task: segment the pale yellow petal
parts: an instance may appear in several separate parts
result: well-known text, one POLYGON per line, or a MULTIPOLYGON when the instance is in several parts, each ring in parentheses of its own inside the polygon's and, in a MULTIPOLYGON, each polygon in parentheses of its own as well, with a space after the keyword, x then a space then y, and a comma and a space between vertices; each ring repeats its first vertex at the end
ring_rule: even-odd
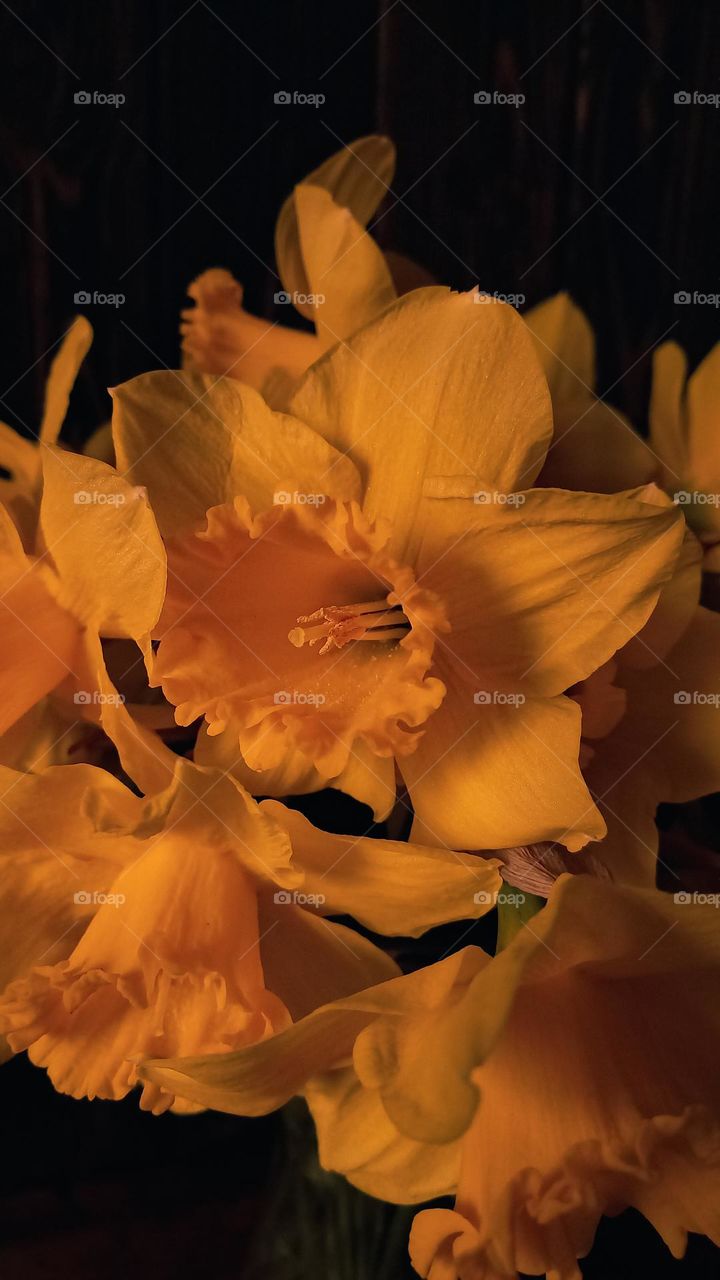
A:
POLYGON ((496 860, 484 860, 468 855, 400 842, 363 837, 333 835, 316 828, 300 813, 274 801, 265 801, 261 808, 288 832, 298 865, 305 871, 303 891, 321 898, 320 909, 325 915, 351 915, 368 929, 387 936, 398 935, 418 936, 433 926, 455 920, 475 918, 491 910, 502 883, 496 860))
POLYGON ((455 294, 437 287, 410 293, 386 310, 381 317, 316 363, 307 374, 293 400, 291 410, 343 452, 347 452, 366 478, 365 510, 372 517, 386 517, 393 523, 392 549, 401 558, 413 557, 425 524, 430 526, 437 516, 431 500, 422 496, 427 477, 462 474, 481 488, 491 486, 504 491, 531 484, 540 467, 551 433, 551 413, 547 387, 526 326, 511 307, 492 300, 476 305, 477 293, 455 294))
POLYGON ((64 607, 88 627, 106 634, 142 639, 149 632, 159 617, 165 592, 166 562, 163 545, 146 495, 103 462, 49 448, 43 454, 44 484, 40 523, 45 544, 61 579, 57 595, 64 607))
POLYGON ((684 394, 687 375, 687 358, 676 342, 670 341, 662 344, 654 353, 652 383, 649 413, 650 425, 650 445, 662 460, 665 468, 667 485, 671 488, 682 489, 688 470, 688 446, 684 426, 684 394))
POLYGON ((313 317, 318 335, 326 348, 346 338, 378 315, 396 299, 396 292, 382 252, 362 226, 355 220, 349 210, 335 203, 328 192, 319 187, 302 184, 294 192, 304 267, 308 279, 310 295, 314 298, 313 317))
POLYGON ((531 309, 523 317, 531 332, 550 387, 555 410, 560 403, 579 398, 577 394, 594 390, 596 377, 595 344, 594 334, 586 316, 566 292, 560 292, 531 309))
POLYGON ((93 329, 85 317, 77 316, 68 330, 51 365, 45 389, 45 402, 39 437, 44 444, 55 445, 66 415, 71 392, 81 365, 93 340, 93 329))
POLYGON ((163 536, 186 529, 205 516, 207 510, 243 493, 255 511, 272 506, 277 493, 326 494, 344 499, 360 497, 360 480, 354 465, 297 419, 271 411, 257 392, 228 378, 209 379, 186 371, 182 373, 160 372, 143 375, 114 389, 113 429, 119 469, 135 484, 146 486, 163 536))
POLYGON ((547 840, 559 842, 574 850, 605 835, 605 827, 581 776, 578 761, 581 725, 580 709, 567 698, 528 698, 525 702, 475 703, 472 688, 453 679, 448 681, 448 693, 415 753, 401 763, 416 816, 411 838, 422 843, 460 849, 496 849, 547 840))
MULTIPOLYGON (((389 138, 376 134, 359 139, 337 152, 310 174, 300 185, 317 187, 327 191, 337 205, 348 209, 358 224, 365 227, 387 192, 393 176, 395 164, 395 149, 389 138)), ((308 295, 312 292, 308 279, 303 254, 296 201, 296 189, 287 198, 279 214, 275 234, 275 251, 278 268, 284 288, 292 294, 308 295)), ((295 303, 302 313, 312 319, 312 306, 295 303)))

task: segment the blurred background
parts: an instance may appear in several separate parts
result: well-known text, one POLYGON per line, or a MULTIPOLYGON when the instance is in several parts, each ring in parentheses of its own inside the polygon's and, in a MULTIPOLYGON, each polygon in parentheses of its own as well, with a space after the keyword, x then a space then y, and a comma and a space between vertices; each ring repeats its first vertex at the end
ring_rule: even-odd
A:
MULTIPOLYGON (((293 184, 344 143, 370 131, 388 132, 398 146, 398 173, 373 230, 383 247, 408 254, 446 285, 524 295, 528 307, 564 287, 592 319, 599 343, 599 390, 644 428, 653 347, 672 336, 698 361, 720 336, 718 251, 720 90, 720 7, 711 0, 684 4, 658 0, 478 0, 470 7, 430 0, 357 0, 353 6, 321 0, 291 6, 286 0, 166 0, 68 0, 63 4, 0 0, 0 26, 5 72, 0 82, 0 258, 4 312, 0 360, 0 418, 29 435, 39 421, 45 376, 56 345, 77 309, 88 315, 97 337, 80 375, 64 437, 76 447, 110 411, 106 388, 149 368, 178 365, 178 316, 189 281, 208 266, 226 266, 244 283, 249 309, 276 319, 273 235, 276 213, 293 184), (281 92, 324 95, 323 105, 277 103, 281 92), (76 294, 115 295, 116 304, 75 302, 76 294), (483 102, 494 93, 515 96, 515 102, 483 102)), ((21 1059, 2 1068, 0 1123, 3 1146, 0 1275, 45 1280, 125 1277, 304 1280, 404 1280, 407 1213, 394 1214, 303 1167, 303 1117, 247 1122, 224 1116, 154 1119, 125 1104, 79 1103, 55 1095, 43 1075, 21 1059), (366 1242, 362 1256, 331 1254, 341 1221, 366 1242)), ((683 1263, 672 1261, 648 1225, 631 1213, 604 1223, 583 1274, 596 1280, 635 1280, 639 1264, 653 1277, 720 1277, 718 1251, 694 1239, 683 1263)), ((365 830, 368 815, 348 810, 337 818, 343 830, 365 830)))

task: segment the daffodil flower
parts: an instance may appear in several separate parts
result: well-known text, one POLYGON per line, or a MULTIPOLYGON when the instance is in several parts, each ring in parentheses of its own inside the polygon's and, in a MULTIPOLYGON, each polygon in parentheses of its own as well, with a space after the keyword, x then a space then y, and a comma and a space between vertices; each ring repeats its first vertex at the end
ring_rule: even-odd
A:
POLYGON ((215 268, 204 272, 187 290, 195 305, 182 312, 181 329, 186 367, 209 374, 226 374, 261 390, 270 403, 281 408, 306 369, 327 350, 379 315, 397 296, 389 264, 365 228, 387 191, 396 165, 394 147, 388 138, 374 135, 357 140, 328 159, 294 188, 281 209, 275 232, 275 251, 281 287, 276 293, 278 304, 293 305, 315 328, 314 334, 261 320, 242 308, 243 289, 227 271, 215 268))
POLYGON ((146 486, 168 548, 169 576, 154 673, 184 724, 204 715, 209 729, 197 757, 208 763, 239 747, 249 772, 239 776, 258 794, 285 794, 331 784, 350 791, 387 813, 394 790, 392 760, 397 760, 413 801, 418 839, 455 848, 500 848, 533 840, 558 839, 575 850, 606 830, 581 779, 578 764, 580 710, 563 692, 596 670, 647 621, 682 541, 682 516, 626 495, 606 496, 528 489, 541 466, 552 429, 547 389, 526 326, 509 306, 426 288, 408 295, 309 370, 292 403, 292 415, 273 414, 253 390, 227 379, 215 383, 164 373, 146 375, 117 389, 114 426, 118 464, 135 483, 146 486))
MULTIPOLYGON (((396 963, 357 933, 324 917, 349 913, 375 931, 418 934, 440 922, 477 916, 490 909, 500 883, 496 862, 481 867, 473 857, 381 841, 328 835, 274 801, 259 807, 233 778, 173 757, 171 784, 145 801, 101 769, 69 765, 28 776, 0 768, 0 832, 2 847, 2 970, 0 974, 0 1030, 12 1052, 27 1050, 33 1063, 46 1068, 55 1087, 76 1097, 122 1098, 137 1082, 136 1061, 145 1056, 208 1053, 240 1048, 279 1031, 317 1006, 398 974, 396 963)), ((171 1091, 145 1085, 140 1105, 153 1111, 189 1109, 171 1091)))
POLYGON ((720 937, 713 907, 692 905, 652 890, 637 890, 579 875, 559 879, 545 907, 494 960, 470 947, 437 964, 324 1007, 272 1039, 240 1053, 167 1062, 151 1061, 139 1068, 142 1078, 201 1104, 239 1114, 264 1114, 297 1093, 305 1094, 316 1121, 321 1162, 372 1195, 407 1204, 456 1191, 456 1207, 419 1212, 411 1231, 410 1254, 416 1272, 429 1280, 472 1280, 479 1275, 513 1280, 519 1273, 580 1280, 578 1260, 589 1252, 600 1216, 632 1206, 652 1223, 676 1258, 684 1254, 688 1231, 703 1233, 720 1244, 720 1100, 716 1064, 720 1019, 716 994, 720 957, 720 937))
POLYGON ((38 507, 42 486, 42 452, 45 446, 55 446, 67 412, 70 394, 82 362, 92 342, 93 333, 89 322, 83 317, 77 316, 69 327, 52 362, 46 383, 44 409, 36 443, 26 439, 4 423, 0 423, 0 467, 9 473, 7 478, 0 478, 0 502, 7 508, 21 535, 24 545, 31 550, 34 543, 38 507))
POLYGON ((674 342, 666 342, 655 351, 653 365, 653 378, 650 409, 650 442, 663 462, 662 484, 682 507, 688 522, 695 531, 705 550, 704 568, 710 572, 720 572, 720 446, 718 442, 718 414, 720 406, 720 343, 715 346, 688 378, 686 353, 674 342))

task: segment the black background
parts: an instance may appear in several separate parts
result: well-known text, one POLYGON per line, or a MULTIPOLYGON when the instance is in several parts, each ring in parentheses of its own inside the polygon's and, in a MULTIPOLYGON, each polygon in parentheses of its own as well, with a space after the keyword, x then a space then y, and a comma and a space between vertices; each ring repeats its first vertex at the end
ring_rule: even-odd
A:
MULTIPOLYGON (((676 290, 720 291, 717 254, 719 112, 710 105, 677 105, 673 95, 681 90, 720 93, 720 8, 711 0, 687 3, 482 0, 472 5, 411 0, 232 3, 70 0, 0 2, 0 259, 3 313, 0 346, 0 417, 29 434, 39 421, 44 380, 54 346, 74 313, 77 290, 125 294, 123 306, 87 308, 97 335, 74 395, 66 438, 76 446, 109 411, 105 388, 151 367, 178 365, 177 320, 187 283, 206 266, 226 265, 245 285, 250 308, 273 316, 273 226, 278 207, 294 183, 343 143, 367 132, 388 131, 399 146, 399 170, 376 226, 380 243, 413 256, 445 284, 526 294, 528 305, 568 287, 590 315, 599 337, 599 389, 644 426, 652 347, 665 336, 677 338, 697 361, 720 335, 714 307, 675 305, 676 290), (483 89, 526 94, 523 107, 475 105, 472 94, 483 89), (276 105, 272 95, 282 89, 327 95, 323 107, 276 105), (75 104, 79 91, 126 94, 123 106, 75 104)), ((279 1121, 243 1121, 223 1116, 155 1119, 139 1113, 134 1098, 120 1104, 74 1102, 54 1095, 44 1075, 18 1059, 2 1069, 0 1100, 3 1140, 0 1276, 47 1277, 245 1277, 248 1246, 283 1165, 279 1121)), ((694 1239, 684 1263, 673 1263, 646 1222, 630 1213, 603 1225, 584 1274, 597 1280, 634 1280, 637 1275, 709 1278, 720 1275, 716 1250, 694 1239)))

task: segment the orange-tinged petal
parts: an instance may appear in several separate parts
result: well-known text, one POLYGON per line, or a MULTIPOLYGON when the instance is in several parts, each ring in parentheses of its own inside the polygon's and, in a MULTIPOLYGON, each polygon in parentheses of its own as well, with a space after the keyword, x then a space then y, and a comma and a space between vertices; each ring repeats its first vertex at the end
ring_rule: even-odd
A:
POLYGON ((305 1087, 304 1094, 314 1120, 317 1134, 319 1159, 324 1168, 340 1173, 356 1187, 370 1195, 399 1204, 416 1203, 451 1194, 457 1185, 460 1167, 461 1143, 450 1143, 439 1146, 417 1142, 400 1133, 388 1118, 379 1093, 365 1089, 359 1084, 352 1068, 339 1067, 313 1079, 305 1087))
POLYGON ((309 282, 310 295, 316 299, 313 314, 317 333, 324 349, 344 339, 373 319, 396 299, 396 293, 390 273, 381 250, 348 210, 337 204, 328 192, 319 187, 301 183, 294 193, 304 268, 309 282))
MULTIPOLYGON (((275 232, 275 249, 278 268, 284 289, 296 296, 304 297, 312 293, 303 251, 302 234, 304 229, 296 198, 298 190, 303 191, 310 186, 326 191, 337 205, 348 210, 360 227, 365 227, 389 189, 395 166, 395 149, 390 139, 379 135, 369 135, 353 142, 336 153, 310 174, 286 199, 279 214, 275 232)), ((312 319, 313 309, 311 303, 295 302, 301 313, 312 319)))
POLYGON ((44 444, 55 445, 68 409, 69 398, 80 367, 92 343, 93 337, 92 327, 84 316, 76 316, 66 333, 51 365, 46 385, 44 410, 38 439, 44 444))
POLYGON ((546 840, 557 841, 574 850, 605 835, 605 827, 581 776, 578 761, 581 725, 580 709, 566 697, 498 702, 474 702, 473 690, 448 673, 446 697, 414 754, 401 762, 416 817, 411 838, 422 843, 460 849, 495 849, 546 840))
POLYGON ((334 496, 343 500, 360 498, 361 480, 353 464, 296 419, 271 411, 255 391, 229 379, 209 380, 190 373, 155 372, 135 378, 114 390, 113 428, 119 468, 134 484, 146 486, 161 531, 165 537, 187 529, 203 518, 208 509, 244 494, 256 512, 272 506, 276 494, 287 491, 334 496))
POLYGON ((312 907, 297 904, 307 901, 305 884, 295 895, 287 892, 261 893, 259 900, 259 913, 263 967, 267 984, 282 1000, 295 1022, 326 1002, 346 998, 370 985, 397 977, 400 971, 394 960, 356 931, 317 915, 312 907))
POLYGON ((3 556, 0 560, 0 648, 2 652, 2 665, 0 669, 0 733, 4 732, 36 703, 75 670, 79 662, 81 647, 81 627, 75 618, 58 603, 50 586, 50 576, 46 566, 3 556))
POLYGON ((583 311, 573 302, 568 293, 562 291, 533 308, 522 317, 530 330, 551 391, 554 407, 578 398, 579 393, 592 391, 595 387, 596 375, 595 340, 593 331, 583 311))
MULTIPOLYGON (((459 474, 505 491, 531 484, 540 467, 553 427, 547 387, 527 329, 512 307, 493 301, 475 305, 476 293, 456 294, 436 287, 407 294, 359 333, 316 363, 308 372, 292 402, 292 411, 354 460, 368 482, 364 507, 371 518, 381 516, 392 520, 392 551, 401 558, 413 558, 426 524, 429 538, 436 515, 433 502, 422 495, 426 478, 459 474)), ((437 553, 445 546, 441 529, 437 553)))
POLYGON ((169 590, 160 626, 155 675, 184 725, 204 714, 212 732, 221 732, 231 723, 239 729, 238 746, 247 765, 258 770, 277 768, 288 754, 299 749, 326 778, 336 778, 347 765, 355 739, 362 738, 379 756, 411 752, 418 741, 412 730, 421 726, 443 697, 443 685, 428 675, 436 628, 444 626, 441 607, 431 592, 416 591, 412 572, 386 555, 383 535, 370 527, 354 504, 279 505, 253 521, 246 503, 238 499, 235 504, 210 510, 205 529, 169 544, 169 590), (388 626, 390 639, 355 639, 345 640, 341 624, 335 645, 331 624, 312 621, 318 611, 350 610, 359 602, 377 603, 378 616, 404 619, 399 627, 388 626))
MULTIPOLYGON (((699 489, 716 493, 720 484, 720 441, 718 437, 718 414, 720 410, 720 344, 717 344, 705 357, 689 378, 687 385, 687 407, 688 437, 687 444, 690 466, 690 473, 699 489)), ((710 512, 717 517, 717 507, 710 512)))
POLYGON ((554 405, 555 429, 553 439, 537 484, 545 486, 600 493, 614 493, 645 484, 654 479, 661 469, 660 459, 636 432, 627 418, 610 405, 593 397, 581 394, 554 405))
POLYGON ((159 618, 165 588, 166 568, 164 548, 146 496, 106 464, 78 455, 47 448, 43 457, 45 481, 39 521, 44 541, 59 575, 58 599, 83 625, 107 635, 117 635, 142 640, 159 618))
POLYGON ((676 342, 671 341, 658 346, 653 357, 653 373, 649 413, 650 425, 650 444, 662 460, 665 468, 665 483, 668 488, 680 489, 688 472, 688 443, 685 437, 684 422, 684 393, 687 374, 687 360, 683 351, 676 342))
POLYGON ((298 864, 304 871, 303 891, 322 897, 321 912, 331 915, 349 914, 373 931, 386 935, 418 936, 434 925, 479 916, 492 909, 502 883, 497 860, 480 860, 473 856, 399 842, 362 837, 333 835, 315 828, 303 815, 271 800, 260 807, 288 832, 298 864))
POLYGON ((436 506, 459 508, 454 520, 459 529, 465 512, 464 529, 437 559, 425 547, 420 562, 420 579, 435 592, 441 588, 452 631, 441 646, 444 660, 455 662, 459 676, 479 690, 516 690, 554 696, 592 673, 637 632, 650 615, 664 581, 669 579, 683 538, 684 522, 676 509, 636 500, 636 495, 594 495, 552 490, 536 490, 516 496, 518 503, 478 505, 458 499, 436 499, 436 506))
POLYGON ((0 990, 35 964, 56 962, 69 954, 94 911, 94 893, 106 891, 126 860, 133 855, 133 841, 103 834, 92 811, 100 802, 116 823, 130 825, 141 803, 121 783, 102 770, 82 765, 70 765, 46 769, 38 774, 24 774, 8 768, 0 768, 0 856, 2 860, 2 946, 0 950, 0 990))

